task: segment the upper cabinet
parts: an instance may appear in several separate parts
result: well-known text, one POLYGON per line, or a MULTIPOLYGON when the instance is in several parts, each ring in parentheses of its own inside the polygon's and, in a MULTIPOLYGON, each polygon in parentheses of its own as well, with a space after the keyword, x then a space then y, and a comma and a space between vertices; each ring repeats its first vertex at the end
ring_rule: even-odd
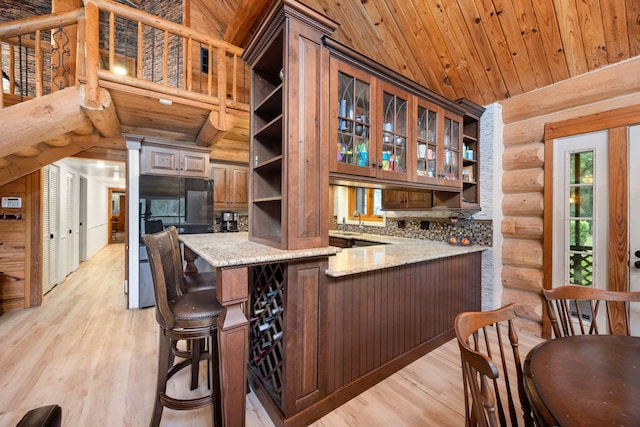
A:
POLYGON ((187 147, 180 147, 173 145, 143 145, 141 149, 141 174, 169 175, 191 177, 198 177, 207 178, 209 175, 209 150, 187 147))
POLYGON ((480 117, 485 109, 465 100, 458 100, 460 104, 465 106, 466 112, 463 119, 462 177, 463 189, 461 195, 461 206, 464 208, 475 209, 480 207, 480 188, 479 184, 480 168, 480 117))
POLYGON ((375 93, 375 81, 371 76, 360 70, 332 60, 330 64, 331 74, 330 97, 333 107, 330 112, 331 132, 331 140, 335 142, 330 160, 331 164, 331 170, 353 174, 368 176, 375 176, 376 171, 371 164, 376 151, 375 138, 378 126, 373 107, 372 97, 375 93))
POLYGON ((211 164, 211 177, 214 181, 214 211, 231 211, 246 210, 248 205, 248 167, 243 165, 221 164, 211 164))
POLYGON ((411 97, 407 92, 385 82, 374 79, 371 75, 359 69, 332 58, 330 63, 331 73, 330 91, 331 107, 330 117, 331 127, 331 140, 336 142, 330 151, 331 171, 367 177, 388 179, 396 181, 407 181, 412 177, 408 165, 409 156, 410 126, 409 122, 411 97))
POLYGON ((463 167, 462 138, 463 112, 457 104, 447 100, 439 104, 430 99, 424 88, 420 91, 392 78, 380 78, 377 72, 333 56, 330 61, 330 136, 332 143, 330 149, 330 170, 335 178, 346 179, 347 175, 379 179, 381 183, 401 183, 417 189, 431 188, 461 192, 463 167))

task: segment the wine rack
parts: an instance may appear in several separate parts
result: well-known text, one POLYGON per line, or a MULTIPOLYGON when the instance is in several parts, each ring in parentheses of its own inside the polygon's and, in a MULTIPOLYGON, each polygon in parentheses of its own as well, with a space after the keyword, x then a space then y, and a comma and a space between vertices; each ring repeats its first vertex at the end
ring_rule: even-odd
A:
POLYGON ((283 381, 284 331, 284 303, 286 279, 284 264, 268 264, 251 268, 251 282, 252 286, 249 316, 250 314, 250 348, 249 363, 274 400, 281 404, 282 400, 283 381))

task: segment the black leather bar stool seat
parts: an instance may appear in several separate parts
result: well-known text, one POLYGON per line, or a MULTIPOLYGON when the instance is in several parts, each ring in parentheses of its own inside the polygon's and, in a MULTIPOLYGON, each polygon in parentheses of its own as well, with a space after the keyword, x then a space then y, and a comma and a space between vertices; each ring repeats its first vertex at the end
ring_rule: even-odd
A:
POLYGON ((149 426, 159 426, 164 407, 177 410, 195 409, 212 405, 212 417, 214 426, 220 426, 222 422, 217 334, 217 318, 223 309, 217 300, 214 289, 187 293, 182 292, 184 277, 182 271, 181 254, 176 252, 176 241, 172 238, 172 234, 176 235, 174 226, 169 229, 143 237, 148 253, 156 298, 156 320, 160 327, 159 340, 157 387, 153 415, 149 426), (193 398, 177 398, 167 394, 167 383, 173 376, 184 368, 192 365, 206 359, 209 363, 209 382, 211 386, 211 393, 193 398), (187 341, 191 350, 178 351, 172 344, 182 340, 187 341), (175 363, 175 356, 185 359, 175 363), (206 344, 205 349, 200 344, 203 340, 206 344))
POLYGON ((18 423, 15 427, 60 427, 62 418, 62 408, 58 405, 48 405, 29 410, 18 423))

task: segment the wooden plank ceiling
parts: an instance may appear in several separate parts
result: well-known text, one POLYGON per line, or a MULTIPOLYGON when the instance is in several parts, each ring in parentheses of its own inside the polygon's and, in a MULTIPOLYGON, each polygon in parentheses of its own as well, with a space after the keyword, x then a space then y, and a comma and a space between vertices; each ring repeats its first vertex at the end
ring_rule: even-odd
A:
MULTIPOLYGON (((640 0, 299 0, 304 4, 321 12, 340 23, 334 38, 388 67, 451 99, 468 98, 482 106, 562 81, 640 54, 640 0)), ((275 0, 191 0, 207 8, 226 39, 244 47, 262 15, 275 0)))

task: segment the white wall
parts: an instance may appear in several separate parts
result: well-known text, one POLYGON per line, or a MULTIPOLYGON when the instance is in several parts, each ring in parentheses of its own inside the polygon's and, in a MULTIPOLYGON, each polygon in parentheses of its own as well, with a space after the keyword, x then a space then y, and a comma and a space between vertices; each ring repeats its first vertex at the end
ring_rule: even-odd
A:
POLYGON ((500 306, 501 283, 500 274, 500 268, 496 269, 495 265, 500 265, 502 239, 501 241, 500 225, 502 220, 502 195, 501 190, 503 139, 502 107, 498 103, 487 106, 480 123, 480 139, 481 143, 480 154, 481 163, 480 170, 480 190, 481 210, 473 217, 477 219, 487 219, 492 220, 493 228, 493 244, 489 249, 483 252, 482 265, 482 310, 491 310, 500 306))
POLYGON ((79 250, 80 244, 79 239, 80 177, 84 176, 87 180, 87 258, 91 257, 108 244, 108 225, 109 199, 108 186, 102 182, 82 174, 64 161, 64 159, 54 164, 59 167, 59 228, 60 232, 59 259, 59 281, 63 280, 66 274, 66 267, 70 257, 73 266, 72 271, 78 267, 80 261, 79 256, 79 250), (73 200, 71 216, 68 212, 67 199, 67 172, 73 173, 72 196, 73 200), (73 239, 73 245, 67 243, 69 229, 72 230, 71 238, 73 239))

